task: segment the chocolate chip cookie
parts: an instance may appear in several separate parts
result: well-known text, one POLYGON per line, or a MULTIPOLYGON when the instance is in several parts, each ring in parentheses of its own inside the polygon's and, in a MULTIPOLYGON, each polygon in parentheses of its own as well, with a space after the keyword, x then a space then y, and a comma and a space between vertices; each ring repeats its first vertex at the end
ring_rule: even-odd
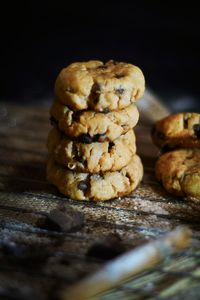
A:
POLYGON ((139 114, 136 106, 132 104, 120 111, 111 112, 107 113, 100 113, 92 111, 73 111, 66 106, 62 104, 55 100, 50 110, 51 118, 52 123, 55 125, 69 137, 78 139, 81 143, 87 143, 109 141, 113 141, 121 135, 125 133, 134 127, 138 123, 139 114))
POLYGON ((164 187, 168 192, 178 196, 190 196, 200 198, 200 149, 181 149, 172 151, 166 153, 161 156, 156 163, 156 167, 155 168, 156 172, 156 176, 159 181, 161 181, 164 187))
POLYGON ((135 135, 132 129, 112 142, 103 142, 101 143, 97 142, 88 144, 80 143, 69 139, 60 132, 55 128, 50 131, 48 138, 47 144, 49 153, 53 156, 56 162, 67 167, 71 170, 85 172, 95 173, 109 171, 115 171, 119 170, 129 163, 132 157, 136 153, 135 135))
POLYGON ((179 113, 171 115, 157 122, 154 126, 152 130, 152 137, 153 141, 157 146, 165 149, 184 148, 200 148, 200 114, 196 113, 188 113, 179 113))
POLYGON ((140 158, 136 155, 134 155, 130 163, 119 171, 111 172, 107 172, 99 174, 81 173, 75 172, 70 170, 55 163, 55 161, 50 157, 48 161, 47 168, 47 176, 48 180, 56 186, 61 193, 73 199, 80 200, 87 200, 102 201, 107 200, 130 193, 135 189, 141 180, 143 175, 143 167, 140 158))
POLYGON ((142 71, 137 67, 131 64, 111 60, 104 64, 102 61, 91 61, 86 62, 78 62, 70 64, 69 66, 61 70, 55 82, 55 95, 58 100, 73 110, 93 110, 99 112, 106 112, 123 109, 139 99, 143 95, 145 87, 145 80, 142 71))

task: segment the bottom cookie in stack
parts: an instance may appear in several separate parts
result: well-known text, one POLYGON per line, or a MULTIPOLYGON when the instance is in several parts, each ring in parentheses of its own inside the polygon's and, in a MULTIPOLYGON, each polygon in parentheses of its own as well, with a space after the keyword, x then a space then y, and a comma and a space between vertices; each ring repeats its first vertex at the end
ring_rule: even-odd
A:
POLYGON ((85 200, 102 201, 107 200, 128 194, 134 190, 138 185, 142 179, 143 173, 143 166, 141 161, 138 155, 133 155, 132 159, 127 166, 123 167, 120 171, 100 173, 101 174, 83 173, 75 172, 71 170, 56 163, 54 159, 50 156, 48 161, 47 168, 47 177, 50 182, 56 186, 61 193, 76 200, 85 200))

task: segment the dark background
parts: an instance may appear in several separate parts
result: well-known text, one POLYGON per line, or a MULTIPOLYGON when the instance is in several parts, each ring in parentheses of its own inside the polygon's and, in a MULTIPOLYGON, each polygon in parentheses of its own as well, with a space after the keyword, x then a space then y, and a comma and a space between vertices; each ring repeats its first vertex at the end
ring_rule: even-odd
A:
POLYGON ((199 10, 195 2, 145 1, 74 1, 28 1, 24 3, 17 1, 10 1, 1 8, 1 52, 0 59, 1 65, 0 80, 1 84, 0 99, 7 101, 37 102, 53 98, 53 86, 56 76, 62 67, 74 61, 94 59, 107 60, 111 58, 117 60, 127 61, 137 65, 142 69, 145 75, 147 85, 169 105, 175 110, 199 110, 198 100, 200 95, 199 78, 199 56, 200 50, 199 43, 200 33, 199 10))

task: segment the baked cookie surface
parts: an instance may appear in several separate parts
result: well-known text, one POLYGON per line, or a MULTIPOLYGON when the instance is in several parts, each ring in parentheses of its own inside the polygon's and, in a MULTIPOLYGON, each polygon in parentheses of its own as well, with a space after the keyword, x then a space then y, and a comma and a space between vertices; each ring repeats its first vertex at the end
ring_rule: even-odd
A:
POLYGON ((51 107, 50 112, 51 117, 55 120, 59 129, 64 132, 68 136, 72 138, 78 138, 80 142, 87 143, 107 141, 112 141, 119 137, 120 135, 125 133, 131 129, 137 124, 139 117, 138 108, 133 104, 132 104, 121 111, 118 111, 106 113, 101 113, 90 111, 86 111, 74 112, 66 106, 55 100, 51 107))
POLYGON ((53 156, 56 162, 67 167, 69 169, 75 171, 95 173, 109 171, 115 171, 119 170, 129 163, 132 157, 136 153, 135 135, 132 129, 112 142, 97 142, 88 144, 80 143, 69 139, 65 136, 58 130, 54 128, 50 132, 48 138, 47 144, 49 153, 53 156))
POLYGON ((69 107, 74 110, 92 110, 101 112, 105 112, 122 109, 128 106, 139 99, 144 94, 145 84, 144 77, 142 71, 137 67, 131 64, 120 62, 116 62, 111 60, 104 64, 102 61, 91 61, 86 62, 78 62, 70 64, 69 66, 61 70, 55 82, 55 95, 58 100, 69 107))
POLYGON ((155 170, 157 179, 162 182, 165 189, 170 193, 180 196, 191 196, 195 197, 200 198, 200 149, 181 149, 172 151, 166 153, 161 156, 156 163, 155 170))
POLYGON ((170 149, 179 148, 200 148, 200 114, 196 113, 178 113, 169 116, 157 122, 152 129, 152 138, 154 143, 159 147, 165 147, 170 149))
POLYGON ((134 155, 130 163, 119 171, 113 172, 107 172, 100 174, 96 174, 82 173, 74 172, 55 163, 51 156, 48 161, 47 168, 47 178, 50 182, 56 186, 61 193, 73 199, 80 200, 87 200, 102 201, 107 200, 127 194, 133 191, 137 186, 142 179, 143 173, 143 167, 139 156, 134 155))

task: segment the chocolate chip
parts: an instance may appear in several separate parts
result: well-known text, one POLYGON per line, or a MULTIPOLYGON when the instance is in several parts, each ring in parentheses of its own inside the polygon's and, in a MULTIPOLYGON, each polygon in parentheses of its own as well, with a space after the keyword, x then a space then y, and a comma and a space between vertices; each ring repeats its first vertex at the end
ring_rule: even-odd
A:
POLYGON ((199 138, 200 140, 200 124, 197 124, 193 125, 193 127, 194 133, 198 140, 199 138))
POLYGON ((101 91, 101 87, 99 83, 94 83, 91 90, 92 93, 99 93, 101 91))
POLYGON ((74 111, 72 117, 73 121, 77 122, 81 121, 80 120, 81 111, 74 111))
POLYGON ((98 240, 89 248, 87 252, 87 256, 93 257, 105 260, 109 260, 112 259, 121 254, 126 250, 125 246, 123 245, 119 236, 117 235, 111 234, 99 240, 98 240))
POLYGON ((108 141, 108 137, 107 137, 106 133, 101 133, 103 134, 97 134, 91 137, 89 134, 81 134, 78 138, 77 140, 82 143, 89 144, 93 142, 101 142, 108 141))
POLYGON ((93 103, 96 104, 99 102, 99 95, 98 94, 94 94, 93 99, 93 103))
POLYGON ((117 74, 114 76, 118 79, 125 77, 125 75, 123 74, 117 74))
POLYGON ((107 140, 107 137, 105 133, 101 134, 97 134, 93 136, 93 142, 103 142, 107 140))
POLYGON ((184 128, 184 129, 188 129, 188 118, 185 118, 183 122, 184 128))
POLYGON ((60 230, 60 231, 69 232, 73 232, 78 230, 83 226, 84 220, 84 214, 80 212, 75 210, 71 207, 68 205, 60 205, 55 209, 51 210, 47 217, 50 222, 55 224, 60 230))
POLYGON ((108 148, 109 152, 114 145, 114 143, 112 142, 110 142, 108 148))
POLYGON ((104 112, 105 114, 110 112, 109 108, 104 108, 103 110, 103 114, 104 112))
POLYGON ((79 189, 83 191, 86 191, 88 187, 88 185, 86 181, 80 181, 77 186, 78 188, 79 189))
POLYGON ((83 143, 90 144, 88 143, 92 143, 93 140, 92 137, 88 134, 83 134, 79 136, 79 140, 83 143))
POLYGON ((125 90, 122 88, 118 89, 116 89, 116 92, 120 95, 122 95, 123 94, 125 90))

